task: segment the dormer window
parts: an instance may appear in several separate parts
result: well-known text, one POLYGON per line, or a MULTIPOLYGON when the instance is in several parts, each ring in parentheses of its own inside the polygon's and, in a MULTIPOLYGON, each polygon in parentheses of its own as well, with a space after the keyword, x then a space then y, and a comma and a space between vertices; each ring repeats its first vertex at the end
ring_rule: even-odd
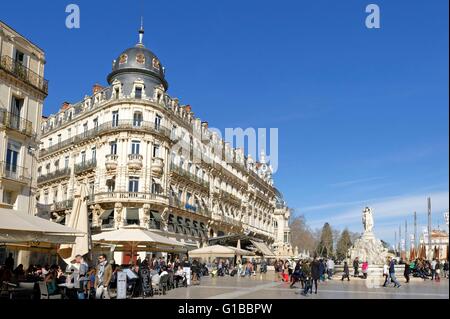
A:
POLYGON ((160 71, 160 62, 157 60, 159 59, 153 58, 152 63, 152 67, 157 70, 160 71))
POLYGON ((114 91, 114 97, 115 99, 119 99, 120 90, 119 87, 116 87, 114 91))
POLYGON ((127 63, 128 57, 128 55, 126 54, 122 54, 119 59, 119 64, 123 64, 127 63))
POLYGON ((142 87, 136 87, 135 90, 135 98, 138 99, 142 99, 142 87))
POLYGON ((145 55, 140 53, 141 54, 137 54, 136 57, 136 62, 140 64, 145 64, 145 55))

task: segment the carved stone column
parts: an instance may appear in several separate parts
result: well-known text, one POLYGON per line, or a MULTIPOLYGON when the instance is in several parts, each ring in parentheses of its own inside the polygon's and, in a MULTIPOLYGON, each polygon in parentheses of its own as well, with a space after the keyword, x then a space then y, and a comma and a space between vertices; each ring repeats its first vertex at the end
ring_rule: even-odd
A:
POLYGON ((162 222, 162 226, 164 231, 166 232, 170 231, 168 229, 168 222, 169 208, 167 207, 165 207, 161 215, 162 222))
POLYGON ((150 204, 144 204, 142 209, 142 213, 140 217, 140 224, 142 228, 143 226, 147 228, 149 227, 150 217, 150 210, 151 208, 150 204))
POLYGON ((102 212, 101 206, 98 204, 94 205, 93 204, 90 208, 92 211, 92 227, 101 227, 100 216, 102 212))
POLYGON ((115 227, 117 229, 118 229, 124 226, 123 210, 123 206, 122 203, 118 202, 119 203, 115 203, 114 213, 115 227))

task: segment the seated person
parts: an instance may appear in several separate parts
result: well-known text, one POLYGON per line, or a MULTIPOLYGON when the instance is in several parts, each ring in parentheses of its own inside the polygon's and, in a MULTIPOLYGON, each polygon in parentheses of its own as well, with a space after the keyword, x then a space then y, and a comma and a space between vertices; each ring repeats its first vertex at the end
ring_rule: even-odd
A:
POLYGON ((50 271, 46 276, 44 280, 45 284, 46 283, 49 296, 50 295, 55 295, 59 293, 59 289, 57 283, 57 275, 56 271, 50 271))
POLYGON ((180 265, 174 275, 175 286, 178 288, 180 280, 181 281, 184 283, 184 282, 186 279, 186 275, 182 267, 180 265))

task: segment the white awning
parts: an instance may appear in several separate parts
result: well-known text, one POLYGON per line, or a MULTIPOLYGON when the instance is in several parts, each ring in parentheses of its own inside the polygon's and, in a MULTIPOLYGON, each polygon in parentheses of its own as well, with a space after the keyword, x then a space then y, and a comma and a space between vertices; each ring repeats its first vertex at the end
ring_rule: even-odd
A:
POLYGON ((232 248, 219 245, 212 245, 214 246, 209 246, 193 250, 189 252, 189 257, 198 258, 210 258, 221 257, 226 258, 230 257, 231 258, 235 256, 236 254, 235 248, 232 248))
POLYGON ((252 240, 251 241, 251 242, 255 247, 263 256, 271 258, 275 258, 275 255, 265 243, 252 240))
POLYGON ((39 217, 15 210, 0 208, 0 243, 17 243, 34 242, 65 243, 74 243, 77 236, 83 236, 83 233, 75 229, 49 221, 39 217))

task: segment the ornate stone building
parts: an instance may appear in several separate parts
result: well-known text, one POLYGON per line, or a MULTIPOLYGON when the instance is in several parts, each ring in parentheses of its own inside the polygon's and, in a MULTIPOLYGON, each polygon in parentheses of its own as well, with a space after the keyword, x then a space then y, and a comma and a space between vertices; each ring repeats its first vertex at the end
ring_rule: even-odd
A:
MULTIPOLYGON (((48 84, 44 77, 44 69, 45 61, 44 52, 39 48, 6 24, 0 21, 0 210, 10 209, 30 214, 35 213, 35 194, 37 185, 35 173, 37 163, 38 139, 42 114, 43 102, 48 92, 48 84)), ((16 260, 26 262, 26 253, 21 252, 16 260)))
POLYGON ((59 112, 48 117, 42 122, 42 136, 39 157, 38 176, 40 211, 50 210, 52 219, 61 223, 71 211, 73 193, 80 183, 85 183, 90 191, 89 206, 93 232, 99 232, 134 225, 147 228, 196 247, 206 244, 209 238, 231 234, 244 233, 275 246, 289 246, 290 237, 288 224, 289 212, 279 193, 273 186, 270 170, 263 157, 258 163, 246 157, 241 149, 234 149, 209 130, 208 124, 195 117, 190 106, 181 104, 167 94, 168 84, 165 78, 165 72, 158 57, 142 45, 143 32, 141 28, 139 44, 126 50, 113 62, 112 71, 107 77, 108 87, 94 85, 92 95, 75 104, 64 103, 59 112))
POLYGON ((4 23, 0 21, 0 207, 19 210, 30 213, 34 212, 33 192, 36 187, 36 180, 33 175, 33 168, 36 164, 34 152, 38 147, 37 141, 40 130, 40 121, 42 114, 43 102, 48 92, 47 81, 43 78, 45 59, 43 51, 4 23))

